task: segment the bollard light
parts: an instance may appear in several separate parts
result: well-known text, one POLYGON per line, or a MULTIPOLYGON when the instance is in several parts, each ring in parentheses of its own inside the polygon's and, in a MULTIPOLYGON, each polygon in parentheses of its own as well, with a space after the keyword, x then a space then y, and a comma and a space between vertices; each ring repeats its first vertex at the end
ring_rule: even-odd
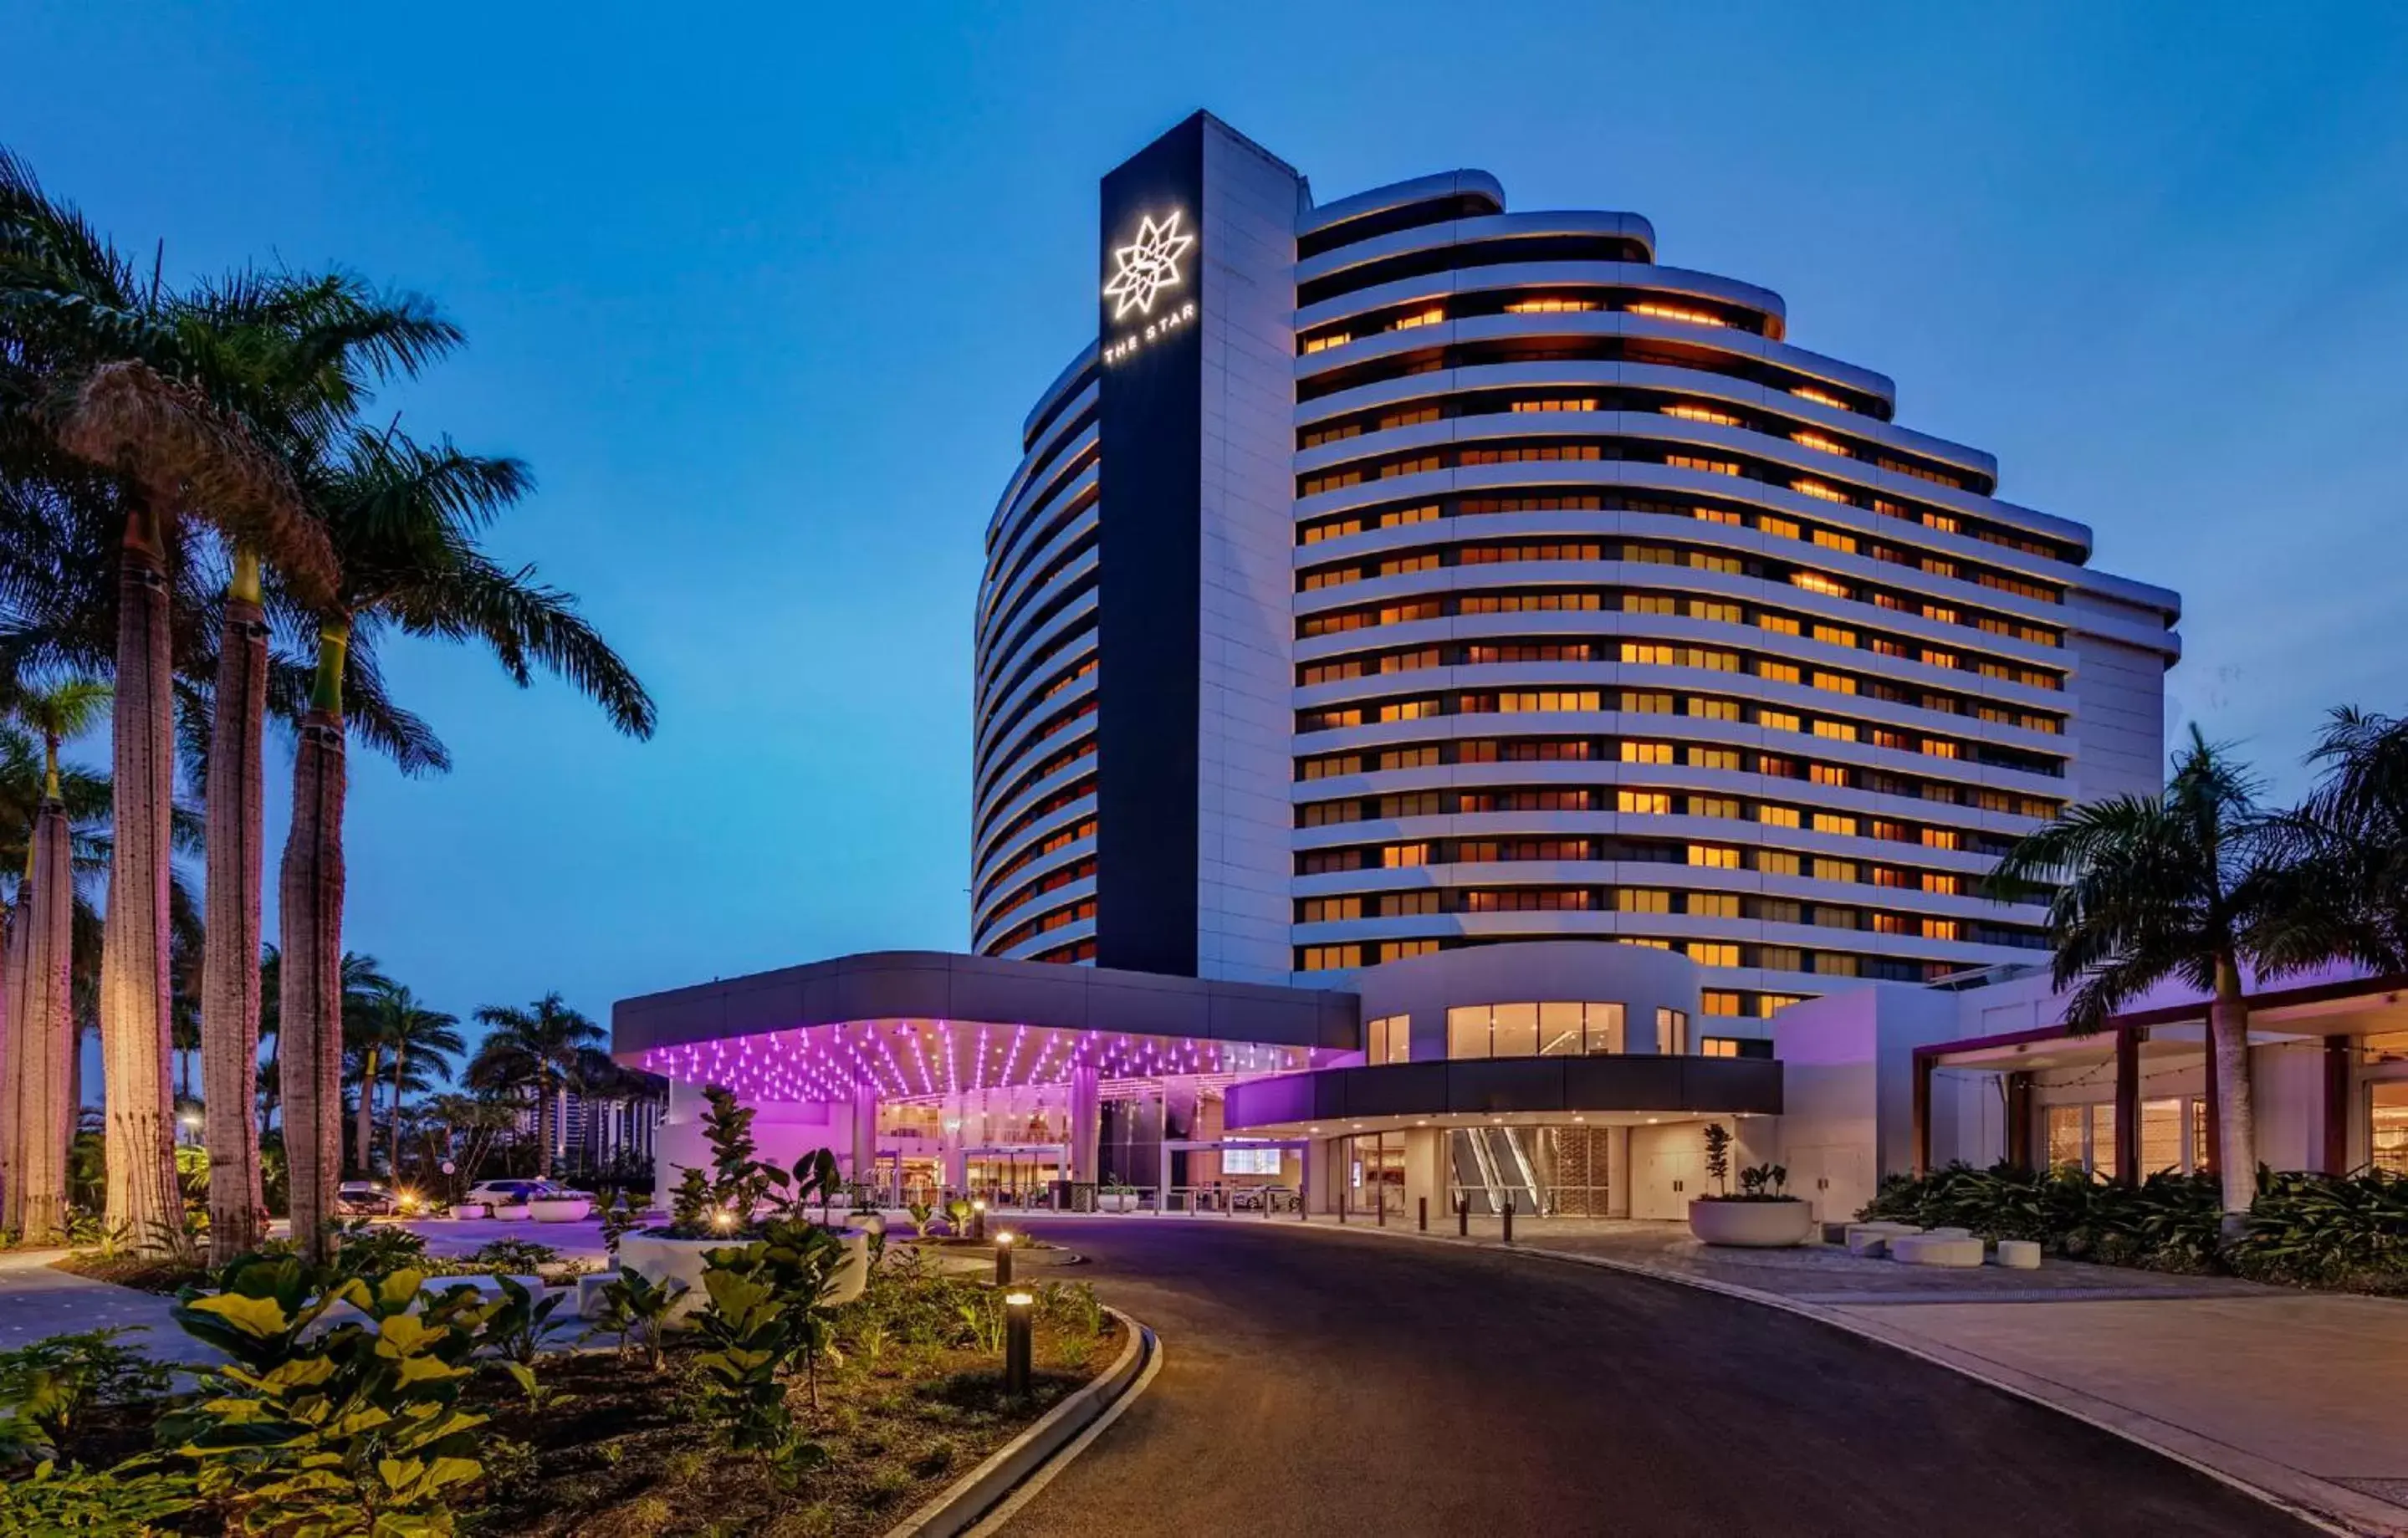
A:
POLYGON ((1004 1297, 1006 1332, 1005 1346, 1004 1392, 1010 1396, 1025 1397, 1030 1391, 1034 1295, 1024 1291, 1012 1291, 1004 1297))
POLYGON ((1013 1235, 1009 1230, 997 1232, 995 1242, 994 1263, 994 1281, 997 1286, 1008 1286, 1013 1282, 1013 1235))
POLYGON ((986 1203, 983 1199, 974 1199, 971 1203, 972 1213, 972 1234, 969 1236, 975 1240, 983 1240, 985 1236, 985 1224, 986 1203))
POLYGON ((1514 1200, 1510 1193, 1505 1199, 1502 1215, 1502 1233, 1503 1243, 1509 1245, 1513 1243, 1514 1200))

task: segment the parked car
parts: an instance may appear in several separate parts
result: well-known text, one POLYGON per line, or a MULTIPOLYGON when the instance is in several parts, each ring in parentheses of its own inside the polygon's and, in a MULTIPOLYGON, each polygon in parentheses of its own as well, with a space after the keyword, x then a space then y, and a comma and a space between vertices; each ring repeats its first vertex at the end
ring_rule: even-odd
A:
POLYGON ((392 1215, 399 1211, 400 1200, 392 1189, 379 1183, 364 1181, 343 1182, 337 1187, 336 1205, 338 1213, 344 1215, 392 1215))
POLYGON ((552 1181, 534 1179, 501 1179, 480 1182, 471 1187, 463 1200, 467 1203, 484 1203, 495 1206, 521 1204, 544 1198, 574 1198, 587 1195, 552 1181))

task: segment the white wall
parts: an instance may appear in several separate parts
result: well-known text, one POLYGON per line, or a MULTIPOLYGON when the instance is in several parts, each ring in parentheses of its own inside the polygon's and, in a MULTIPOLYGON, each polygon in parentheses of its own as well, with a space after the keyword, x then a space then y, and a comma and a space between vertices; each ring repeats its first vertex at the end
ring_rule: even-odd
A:
POLYGON ((1201 976, 1284 983, 1291 973, 1292 816, 1288 796, 1293 705, 1293 538, 1292 407, 1294 227, 1301 191, 1295 172, 1212 119, 1205 124, 1199 325, 1202 329, 1200 681, 1198 734, 1197 969, 1201 976))
MULTIPOLYGON (((822 1147, 832 1150, 841 1169, 849 1162, 853 1132, 853 1104, 759 1102, 752 1128, 758 1157, 788 1170, 800 1156, 822 1147)), ((654 1202, 666 1206, 686 1166, 710 1171, 713 1157, 702 1124, 709 1108, 701 1085, 671 1080, 667 1116, 659 1129, 655 1154, 654 1202)))

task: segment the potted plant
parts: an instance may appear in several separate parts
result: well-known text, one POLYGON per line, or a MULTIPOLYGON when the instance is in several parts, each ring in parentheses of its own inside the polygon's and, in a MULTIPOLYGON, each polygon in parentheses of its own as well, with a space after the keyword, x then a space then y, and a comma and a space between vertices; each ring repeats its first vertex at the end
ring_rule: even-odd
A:
POLYGON ((1719 1124, 1709 1124, 1704 1134, 1707 1173, 1716 1181, 1717 1190, 1689 1202, 1689 1227, 1696 1239, 1709 1244, 1738 1247, 1788 1247, 1806 1243, 1814 1230, 1811 1202, 1785 1194, 1786 1167, 1770 1162, 1740 1171, 1738 1193, 1729 1190, 1731 1133, 1719 1124))
MULTIPOLYGON (((655 1286, 677 1282, 688 1289, 677 1312, 681 1315, 700 1307, 707 1295, 703 1278, 710 1253, 764 1239, 775 1226, 808 1223, 808 1208, 817 1202, 824 1212, 841 1186, 834 1154, 825 1147, 804 1154, 789 1171, 758 1159, 750 1128, 755 1113, 720 1085, 707 1088, 706 1135, 714 1153, 711 1172, 683 1167, 671 1203, 672 1221, 666 1226, 624 1234, 617 1250, 620 1270, 637 1272, 655 1286)), ((831 1269, 824 1302, 832 1307, 859 1296, 867 1280, 868 1235, 863 1229, 819 1224, 842 1252, 831 1269)))
POLYGON ((1096 1200, 1097 1212, 1131 1212, 1137 1210, 1138 1195, 1135 1188, 1124 1183, 1112 1181, 1099 1186, 1096 1200))

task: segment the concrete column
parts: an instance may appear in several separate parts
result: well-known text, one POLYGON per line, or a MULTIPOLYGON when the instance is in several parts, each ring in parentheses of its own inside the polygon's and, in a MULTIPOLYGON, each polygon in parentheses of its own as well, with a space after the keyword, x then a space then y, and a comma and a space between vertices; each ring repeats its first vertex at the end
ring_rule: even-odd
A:
POLYGON ((1451 1220, 1452 1205, 1448 1198, 1446 1165, 1447 1135, 1443 1129, 1416 1128, 1404 1130, 1404 1217, 1408 1223, 1417 1220, 1421 1200, 1427 1199, 1431 1223, 1435 1229, 1443 1217, 1451 1220))
POLYGON ((865 1082, 856 1085, 853 1107, 851 1181, 866 1185, 873 1181, 876 1162, 877 1093, 874 1084, 865 1082))
POLYGON ((2326 1036, 2322 1051, 2321 1166, 2325 1173, 2338 1176, 2345 1173, 2351 1166, 2349 1156, 2349 1112, 2355 1040, 2344 1033, 2326 1036))
POLYGON ((2116 1028, 2114 1089, 2115 1179, 2117 1184, 2133 1187, 2141 1183, 2141 1115, 2139 1048, 2143 1032, 2128 1024, 2116 1028))
POLYGON ((1616 1126, 1607 1129, 1608 1156, 1608 1214, 1609 1217, 1628 1218, 1631 1215, 1631 1196, 1634 1174, 1631 1162, 1631 1128, 1627 1126, 1616 1126))
POLYGON ((1100 1104, 1098 1070, 1084 1064, 1073 1068, 1070 1084, 1070 1149, 1071 1179, 1091 1184, 1099 1180, 1100 1104))

